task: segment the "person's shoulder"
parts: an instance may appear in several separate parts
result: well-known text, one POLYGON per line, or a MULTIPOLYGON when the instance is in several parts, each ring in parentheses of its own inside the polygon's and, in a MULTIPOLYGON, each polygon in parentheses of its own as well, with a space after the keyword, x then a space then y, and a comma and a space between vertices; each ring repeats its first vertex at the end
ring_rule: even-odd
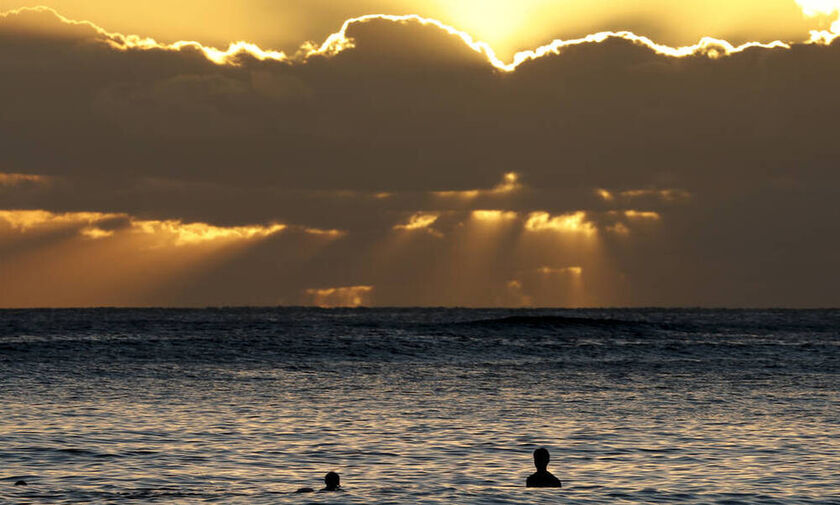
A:
POLYGON ((549 472, 537 472, 526 478, 526 487, 562 487, 561 481, 559 479, 549 472))
POLYGON ((537 485, 538 479, 538 473, 535 473, 527 477, 526 482, 526 487, 534 487, 537 485))

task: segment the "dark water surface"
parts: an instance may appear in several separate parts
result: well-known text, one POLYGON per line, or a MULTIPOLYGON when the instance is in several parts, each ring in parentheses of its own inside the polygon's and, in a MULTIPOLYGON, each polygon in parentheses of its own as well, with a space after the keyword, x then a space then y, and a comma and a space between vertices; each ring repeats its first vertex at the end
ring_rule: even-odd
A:
POLYGON ((105 310, 0 311, 0 503, 221 503, 244 504, 321 503, 561 503, 802 504, 840 502, 840 311, 568 310, 564 311, 235 309, 213 310, 105 310), (526 490, 522 484, 533 470, 531 452, 539 445, 551 450, 553 472, 565 483, 562 490, 526 490), (290 495, 301 486, 317 487, 328 470, 340 472, 346 492, 340 494, 290 495), (30 482, 28 487, 12 486, 19 478, 30 482))

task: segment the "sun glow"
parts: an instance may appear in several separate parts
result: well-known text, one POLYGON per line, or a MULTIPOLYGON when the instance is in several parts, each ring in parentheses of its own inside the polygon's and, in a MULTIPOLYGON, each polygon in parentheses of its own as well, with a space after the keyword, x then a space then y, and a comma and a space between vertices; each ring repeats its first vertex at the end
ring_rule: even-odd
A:
POLYGON ((38 228, 45 228, 68 227, 76 225, 89 225, 110 219, 126 217, 124 214, 112 214, 95 212, 55 213, 42 210, 1 210, 0 219, 13 229, 20 232, 26 232, 38 228))
POLYGON ((568 275, 579 276, 583 274, 583 268, 579 266, 564 267, 560 268, 555 268, 544 266, 537 269, 537 272, 544 275, 568 275))
POLYGON ((532 232, 545 231, 549 231, 580 234, 586 236, 591 236, 597 233, 597 229, 593 223, 587 220, 587 214, 583 211, 578 211, 573 213, 553 216, 546 212, 531 212, 525 224, 525 229, 532 232))
POLYGON ((614 224, 607 227, 607 231, 618 235, 627 236, 630 234, 630 229, 623 223, 619 222, 614 224))
POLYGON ((406 223, 394 226, 393 230, 404 230, 408 231, 419 230, 427 230, 431 228, 431 226, 437 222, 440 216, 438 213, 422 212, 418 212, 410 216, 409 220, 406 223))
POLYGON ((370 304, 372 295, 374 290, 373 286, 362 285, 360 286, 338 287, 319 289, 307 289, 305 293, 308 302, 316 306, 324 308, 335 308, 344 307, 355 308, 370 304))
POLYGON ((811 17, 823 15, 824 16, 828 16, 836 14, 840 11, 840 0, 796 0, 796 2, 802 9, 804 14, 811 17))
POLYGON ((278 224, 263 226, 218 227, 204 223, 184 223, 179 220, 153 221, 132 221, 132 231, 143 234, 168 236, 174 238, 174 244, 178 246, 195 244, 223 240, 249 240, 259 238, 265 238, 280 232, 286 229, 286 225, 278 224))
POLYGON ((641 220, 646 220, 657 221, 661 219, 660 213, 649 211, 645 211, 627 210, 623 213, 628 219, 641 220))
POLYGON ((88 227, 82 229, 79 233, 83 236, 90 239, 95 240, 111 237, 116 233, 112 230, 104 230, 100 228, 96 227, 88 227))
POLYGON ((515 191, 521 188, 519 181, 520 177, 518 173, 512 172, 504 174, 503 181, 492 190, 493 193, 501 194, 510 193, 515 191))
POLYGON ((596 195, 598 195, 602 200, 607 201, 613 201, 615 198, 614 194, 608 190, 601 188, 595 190, 596 195))
POLYGON ((614 201, 618 198, 625 200, 644 198, 655 198, 667 202, 675 202, 689 200, 691 197, 691 193, 680 189, 636 189, 617 192, 611 191, 601 188, 595 190, 596 195, 605 201, 614 201))
POLYGON ((521 190, 520 175, 514 172, 509 172, 504 174, 502 181, 491 189, 480 189, 457 191, 438 191, 431 193, 435 196, 442 198, 455 198, 463 200, 472 200, 482 196, 499 196, 509 194, 521 190))
POLYGON ((831 44, 837 37, 840 37, 840 0, 796 0, 796 3, 802 8, 803 14, 809 17, 819 17, 833 20, 829 30, 811 30, 811 43, 831 44))
POLYGON ((305 227, 301 229, 305 233, 312 235, 321 236, 331 238, 340 238, 346 236, 347 232, 342 230, 334 229, 325 229, 311 228, 305 227))
MULTIPOLYGON (((313 57, 320 56, 330 57, 355 47, 355 41, 347 35, 351 27, 357 24, 381 21, 403 24, 409 23, 434 27, 449 35, 457 38, 471 50, 483 56, 490 65, 503 72, 513 72, 520 64, 550 55, 558 54, 567 47, 601 43, 610 39, 620 39, 645 47, 658 54, 673 57, 704 55, 711 58, 738 53, 753 48, 775 49, 792 47, 789 43, 778 40, 766 43, 753 41, 738 45, 712 37, 703 37, 696 44, 674 47, 657 43, 650 38, 627 31, 603 31, 572 39, 556 39, 535 49, 516 52, 510 61, 503 61, 489 44, 475 39, 472 35, 435 19, 414 14, 402 15, 371 14, 346 20, 340 30, 330 35, 320 44, 305 43, 291 56, 282 51, 266 50, 253 43, 241 41, 232 43, 224 50, 192 41, 179 41, 171 43, 163 43, 149 37, 111 32, 89 21, 77 21, 64 17, 51 8, 42 7, 25 7, 0 14, 1 17, 31 13, 50 13, 66 24, 91 28, 102 42, 119 51, 142 50, 155 50, 174 51, 191 50, 200 52, 209 60, 220 65, 239 65, 243 56, 263 61, 274 61, 291 63, 304 62, 313 57)), ((805 8, 810 12, 824 12, 829 8, 824 5, 808 4, 805 8)), ((812 33, 811 42, 826 42, 825 38, 816 40, 812 33)))
MULTIPOLYGON (((749 105, 759 104, 765 97, 788 96, 774 91, 790 86, 796 92, 788 73, 777 82, 775 71, 798 67, 770 66, 767 79, 763 76, 762 56, 789 56, 769 59, 802 62, 812 61, 809 57, 820 53, 813 61, 824 61, 835 48, 825 49, 816 47, 798 52, 785 52, 792 44, 780 41, 759 44, 757 41, 738 46, 713 38, 703 38, 698 44, 684 48, 656 44, 651 40, 628 31, 600 32, 575 39, 559 39, 530 51, 499 58, 491 46, 474 37, 477 32, 462 31, 437 20, 416 15, 371 15, 348 19, 340 31, 326 38, 323 43, 304 44, 299 51, 264 50, 254 43, 237 42, 222 50, 192 41, 163 43, 147 37, 108 32, 88 21, 74 21, 60 17, 61 25, 52 16, 51 8, 24 9, 0 15, 3 18, 29 15, 33 12, 45 14, 34 21, 42 22, 44 29, 70 33, 68 45, 82 46, 95 59, 101 57, 109 62, 119 60, 118 70, 133 61, 158 61, 181 76, 184 72, 223 77, 232 76, 231 85, 242 84, 248 93, 228 99, 227 89, 208 109, 219 110, 222 120, 211 124, 227 124, 229 117, 234 128, 240 124, 254 125, 254 131, 261 128, 263 115, 248 117, 262 103, 263 95, 254 95, 259 101, 250 99, 249 76, 268 69, 279 74, 294 67, 306 85, 313 88, 313 105, 319 92, 338 89, 333 102, 321 101, 332 112, 320 114, 314 106, 310 114, 305 103, 298 109, 296 100, 279 104, 277 109, 266 107, 264 116, 272 123, 283 118, 288 125, 276 130, 273 127, 265 128, 265 137, 261 134, 254 136, 260 142, 265 138, 270 141, 274 133, 300 130, 314 144, 331 146, 333 141, 340 147, 330 151, 331 157, 325 162, 312 158, 312 163, 323 164, 325 176, 322 180, 317 174, 305 174, 309 178, 297 179, 296 154, 289 155, 288 170, 283 166, 277 172, 268 164, 264 174, 261 169, 242 174, 225 172, 225 168, 215 171, 182 172, 177 165, 179 157, 167 158, 172 161, 173 191, 166 185, 169 179, 150 189, 143 182, 134 193, 134 180, 144 180, 143 156, 116 168, 112 178, 100 184, 96 180, 90 190, 80 191, 101 168, 92 162, 83 171, 73 167, 86 163, 83 141, 78 146, 70 144, 75 136, 45 137, 42 145, 64 146, 67 141, 68 151, 82 154, 64 167, 41 168, 53 151, 61 156, 62 150, 42 150, 49 156, 42 158, 41 153, 35 153, 34 163, 21 156, 20 161, 7 161, 6 168, 10 173, 0 173, 0 196, 13 195, 7 208, 38 205, 34 208, 76 208, 88 196, 95 203, 81 209, 101 209, 103 212, 50 212, 45 210, 0 211, 0 239, 3 240, 2 271, 14 271, 11 265, 25 264, 11 256, 29 248, 36 252, 26 263, 28 275, 47 264, 45 257, 53 263, 47 266, 56 270, 67 268, 80 270, 66 286, 85 280, 83 271, 96 263, 84 255, 96 258, 103 263, 111 262, 117 266, 108 266, 107 275, 119 280, 120 270, 151 269, 155 257, 165 258, 174 267, 160 272, 161 285, 166 274, 185 268, 184 258, 213 258, 214 261, 248 253, 241 265, 225 265, 226 270, 207 269, 199 274, 209 278, 220 272, 233 278, 234 267, 253 271, 268 264, 282 273, 271 280, 284 284, 289 300, 299 302, 303 297, 318 306, 359 306, 371 303, 373 285, 376 285, 376 299, 385 304, 394 299, 393 293, 410 287, 395 287, 407 272, 423 280, 439 275, 441 280, 429 288, 429 301, 453 285, 455 294, 447 300, 468 303, 472 300, 488 300, 487 286, 503 292, 509 279, 516 283, 511 289, 517 289, 530 303, 545 300, 566 300, 566 298, 549 298, 557 287, 572 285, 572 278, 585 277, 586 288, 595 291, 600 275, 602 280, 611 261, 623 266, 625 263, 648 262, 631 249, 642 244, 662 245, 661 239, 681 238, 677 233, 660 234, 694 222, 688 213, 713 209, 718 200, 709 196, 706 180, 692 176, 695 165, 668 162, 671 158, 657 156, 635 166, 632 157, 644 143, 618 142, 619 148, 629 147, 626 165, 611 162, 626 151, 611 152, 603 157, 604 163, 593 164, 589 171, 589 159, 603 159, 586 140, 590 137, 577 137, 573 133, 564 138, 569 140, 544 147, 545 140, 578 129, 575 120, 594 110, 585 107, 590 94, 576 98, 577 86, 559 89, 535 66, 532 73, 524 66, 516 77, 502 75, 514 71, 518 65, 567 50, 573 45, 613 42, 602 47, 608 55, 603 61, 600 54, 589 60, 590 53, 580 57, 611 68, 617 59, 630 52, 632 57, 619 65, 623 70, 625 62, 632 65, 638 52, 650 56, 653 52, 667 57, 697 56, 681 63, 660 65, 666 58, 639 57, 645 67, 665 68, 677 78, 660 80, 658 70, 636 83, 644 92, 628 94, 640 100, 618 100, 622 94, 609 94, 617 99, 619 113, 632 109, 629 123, 640 125, 647 132, 648 111, 657 118, 647 137, 653 142, 669 143, 661 151, 691 152, 672 148, 669 135, 659 135, 660 124, 667 129, 672 114, 675 121, 685 119, 687 124, 695 110, 699 110, 701 124, 705 129, 706 109, 699 106, 715 98, 715 94, 704 92, 707 83, 697 78, 707 75, 703 72, 694 73, 695 66, 714 69, 721 80, 708 89, 717 90, 726 85, 730 76, 758 75, 757 86, 768 93, 758 93, 749 105), (430 87, 421 79, 418 88, 440 96, 439 109, 429 109, 432 112, 429 122, 423 114, 418 114, 410 129, 400 130, 401 112, 412 113, 398 107, 412 101, 409 105, 423 107, 426 94, 401 93, 403 91, 397 83, 393 97, 389 93, 371 95, 353 93, 353 87, 334 79, 322 84, 320 71, 329 67, 336 75, 358 75, 364 81, 370 61, 368 50, 376 56, 376 49, 361 42, 368 41, 368 35, 381 42, 401 30, 393 28, 405 25, 409 33, 415 33, 417 26, 427 26, 435 50, 469 47, 462 52, 474 57, 468 64, 479 66, 478 70, 438 66, 438 59, 430 63, 424 59, 418 65, 413 61, 397 61, 393 70, 390 60, 385 62, 384 72, 406 68, 420 72, 429 70, 424 65, 446 76, 480 76, 475 82, 483 88, 474 95, 477 98, 474 105, 470 79, 454 82, 460 94, 452 95, 453 100, 466 97, 456 104, 434 78, 428 81, 436 84, 430 87), (261 220, 257 224, 248 221, 212 221, 226 211, 231 220, 257 212, 276 212, 281 214, 291 207, 293 215, 310 215, 323 211, 318 221, 310 223, 324 228, 314 228, 261 220), (383 116, 372 115, 370 124, 375 124, 375 131, 384 133, 368 146, 365 128, 344 136, 344 128, 358 127, 355 123, 333 120, 344 112, 344 103, 351 104, 347 110, 354 112, 367 105, 368 98, 374 103, 363 110, 383 111, 383 116), (378 159, 384 152, 382 173, 378 163, 371 164, 373 175, 341 173, 341 166, 351 169, 366 156, 353 158, 357 147, 378 159), (229 202, 242 202, 242 209, 209 209, 205 205, 210 199, 221 200, 228 193, 217 188, 218 181, 236 181, 229 202), (308 255, 299 265, 290 261, 279 261, 275 255, 284 252, 286 245, 297 254, 304 249, 297 241, 329 253, 322 256, 308 255), (696 88, 681 88, 675 96, 667 86, 697 81, 703 100, 685 100, 697 107, 685 109, 685 117, 679 101, 683 91, 689 99, 696 88), (178 218, 186 214, 159 214, 170 208, 187 208, 182 202, 171 203, 178 195, 191 193, 195 180, 196 206, 190 208, 184 221, 178 218), (353 240, 343 241, 336 249, 327 251, 332 241, 348 234, 338 229, 330 229, 333 223, 326 221, 328 215, 341 214, 336 221, 353 228, 353 240), (276 187, 291 193, 303 203, 296 205, 297 200, 275 205, 270 201, 264 206, 262 198, 270 199, 276 187), (430 180, 435 180, 451 166, 461 167, 451 186, 428 186, 430 180), (704 60, 731 54, 750 47, 764 48, 726 63, 712 63, 704 60), (262 193, 262 186, 254 193, 254 201, 247 201, 255 180, 250 175, 268 175, 265 180, 272 180, 262 193), (115 186, 113 182, 128 181, 120 191, 126 190, 125 203, 113 195, 96 193, 115 186), (569 106, 569 114, 554 114, 553 101, 581 104, 581 112, 569 106), (458 119, 451 125, 458 128, 450 134, 449 124, 434 132, 435 121, 447 121, 452 113, 465 120, 458 119), (5 248, 6 239, 31 234, 31 239, 20 239, 20 246, 5 248), (135 214, 108 212, 110 204, 119 208, 143 208, 135 214), (369 251, 387 250, 389 264, 378 258, 371 261, 369 251), (314 197, 310 200, 310 188, 345 187, 341 181, 352 181, 348 190, 312 189, 314 197), (348 279, 346 273, 353 269, 363 269, 364 275, 348 279), (393 151, 397 160, 410 158, 410 163, 386 163, 393 151), (40 183, 56 189, 55 193, 41 195, 40 183), (55 176, 26 175, 11 172, 41 171, 55 176), (695 195, 679 189, 669 189, 670 185, 683 185, 698 193, 695 195), (274 110, 289 110, 294 114, 279 119, 274 110), (647 83, 654 82, 653 97, 648 103, 647 83), (356 42, 351 37, 358 36, 358 58, 352 58, 356 42), (696 207, 675 208, 698 199, 696 207), (566 178, 564 163, 575 170, 566 178), (717 73, 737 65, 738 71, 717 73), (340 198, 341 203, 324 211, 324 206, 330 206, 340 198), (445 43, 438 44, 436 35, 443 35, 445 43), (266 257, 272 262, 260 263, 254 260, 266 257), (301 180, 307 189, 295 189, 301 180), (197 193, 209 187, 205 198, 197 193), (361 30, 361 24, 368 23, 369 30, 361 30), (639 123, 632 121, 639 109, 639 123), (333 175, 340 172, 341 179, 333 180, 333 175), (375 178, 388 170, 388 177, 375 178), (371 28, 389 28, 381 31, 384 35, 371 28), (529 100, 518 102, 520 94, 529 100), (531 88, 531 84, 539 82, 539 88, 531 88), (110 258, 124 254, 123 260, 110 258), (257 64, 254 59, 272 63, 257 64), (457 191, 431 191, 439 188, 457 191), (560 120, 569 127, 558 127, 560 120), (419 145, 416 156, 412 146, 419 145), (257 247, 264 239, 266 247, 257 247), (571 146, 567 157, 563 151, 571 146), (183 51, 183 58, 174 53, 183 51), (143 58, 138 53, 148 51, 143 58), (342 146, 352 146, 345 152, 342 146), (521 175, 509 169, 521 170, 521 175), (193 219, 209 222, 189 222, 193 219), (373 193, 380 190, 394 191, 373 193), (335 57, 346 51, 343 57, 335 57)), ((840 14, 840 1, 799 1, 803 13, 814 18, 813 25, 825 27, 833 21, 832 32, 814 32, 822 34, 812 39, 823 44, 840 32, 836 18, 840 14)), ((139 118, 138 130, 146 128, 146 116, 135 113, 135 104, 142 106, 151 99, 145 94, 148 86, 168 86, 144 80, 136 97, 132 97, 128 115, 117 109, 95 127, 109 124, 116 119, 129 123, 139 118)), ((68 117, 79 108, 89 106, 96 87, 82 80, 82 102, 73 102, 78 93, 55 109, 68 117)), ((123 94, 134 95, 131 79, 137 76, 131 72, 126 76, 116 73, 116 85, 106 79, 107 89, 98 95, 123 94)), ((802 107, 772 109, 777 120, 773 125, 772 133, 783 127, 794 117, 801 118, 802 107)), ((40 109, 33 106, 31 115, 26 107, 28 102, 21 100, 20 116, 33 131, 38 133, 40 116, 33 112, 40 109)), ((608 100, 604 104, 603 117, 614 117, 616 122, 600 121, 594 124, 616 124, 619 129, 626 118, 610 108, 615 105, 608 100)), ((744 145, 744 152, 750 156, 744 166, 752 167, 750 159, 784 160, 752 149, 753 144, 744 145)), ((604 89, 592 94, 597 99, 614 84, 608 78, 612 72, 596 73, 590 77, 604 84, 604 89)), ((274 150, 253 150, 254 156, 260 157, 260 163, 288 163, 281 148, 277 150, 277 159, 262 160, 263 153, 274 153, 274 150)), ((754 132, 748 127, 746 137, 750 142, 776 138, 761 128, 754 132)), ((737 110, 732 117, 740 120, 732 123, 733 131, 743 131, 740 114, 746 122, 754 109, 737 110)), ((233 151, 239 143, 240 134, 231 135, 233 142, 220 135, 220 142, 233 151)), ((50 52, 55 48, 60 52, 65 39, 57 36, 58 42, 45 37, 50 52)), ((16 40, 14 20, 0 19, 0 31, 10 22, 11 34, 7 40, 16 40)), ((57 103, 63 95, 32 95, 43 99, 45 109, 54 104, 50 100, 52 96, 57 103)), ((556 74, 553 66, 550 75, 562 75, 562 64, 575 65, 570 51, 568 60, 557 61, 561 74, 556 74)), ((167 173, 167 162, 156 164, 153 174, 167 173)), ((21 36, 24 44, 40 44, 41 38, 21 36)), ((110 136, 86 136, 95 141, 101 137, 101 146, 109 143, 110 136)), ((191 109, 176 110, 177 117, 192 116, 191 109)), ((733 88, 733 96, 741 96, 741 81, 733 88)), ((710 122, 720 118, 711 115, 720 111, 714 108, 708 111, 710 122)), ((27 137, 20 143, 21 153, 29 148, 27 137)), ((809 101, 803 102, 806 111, 818 109, 809 101)), ((610 143, 612 137, 592 137, 596 141, 610 143)), ((29 281, 24 274, 16 277, 21 286, 29 281)), ((161 101, 162 107, 177 106, 179 103, 161 101)), ((121 148, 121 143, 111 143, 104 151, 107 156, 109 147, 121 148)), ((243 148, 235 159, 252 153, 243 148)), ((196 157, 195 167, 200 168, 204 159, 196 157)), ((446 66, 460 61, 441 59, 446 66)), ((690 141, 703 136, 681 135, 690 141)), ((253 130, 242 128, 243 139, 253 130)), ((732 135, 733 147, 742 136, 732 135)), ((31 68, 42 63, 34 56, 31 68)), ((121 287, 116 282, 111 287, 115 293, 121 287)), ((189 92, 191 88, 178 88, 178 93, 189 92)), ((156 109, 148 111, 150 116, 158 117, 156 109)), ((815 144, 823 137, 808 137, 815 144)), ((581 129, 590 134, 587 121, 581 129)), ((21 78, 19 88, 29 82, 21 78)), ((46 125, 40 129, 52 135, 46 125)), ((391 81, 382 81, 391 90, 391 81)), ((412 300, 407 294, 398 299, 412 300)), ((410 46, 412 56, 418 47, 410 46)), ((17 84, 14 75, 8 83, 17 84)), ((56 122, 59 126, 68 124, 68 121, 56 122)), ((43 285, 47 275, 38 278, 43 285)), ((79 68, 80 75, 85 75, 85 68, 79 68)), ((18 109, 11 108, 12 119, 18 109)), ((487 21, 502 23, 502 18, 487 21)), ((105 278, 105 273, 90 273, 105 278)), ((803 19, 797 10, 793 16, 803 19)), ((200 121, 205 115, 194 115, 200 121)), ((599 127, 598 132, 611 133, 599 127)), ((728 192, 737 197, 741 192, 728 192)), ((241 146, 250 146, 244 139, 241 146)), ((643 251, 655 250, 652 245, 643 251)), ((581 80, 582 87, 590 82, 581 80)), ((178 121, 172 127, 182 127, 178 121)), ((753 80, 747 79, 748 89, 753 80)), ((27 30, 26 22, 19 23, 27 30)), ((10 153, 10 160, 18 155, 10 153)), ((126 149, 127 156, 134 151, 126 149)), ((172 99, 183 95, 173 94, 172 99)))
POLYGON ((516 277, 506 283, 509 305, 520 306, 580 306, 584 300, 584 287, 583 280, 584 268, 580 266, 557 267, 543 266, 539 268, 519 271, 516 277))
POLYGON ((494 210, 476 210, 471 213, 472 218, 479 221, 490 222, 497 222, 516 219, 518 217, 518 213, 512 211, 494 210))
POLYGON ((47 177, 36 175, 21 174, 13 173, 4 173, 0 172, 0 187, 8 187, 17 186, 25 184, 41 184, 45 183, 49 180, 47 177))
MULTIPOLYGON (((286 230, 286 225, 276 223, 265 226, 254 225, 250 226, 223 227, 202 223, 184 223, 179 220, 138 220, 126 214, 118 213, 85 212, 55 213, 43 210, 0 210, 0 220, 17 232, 24 233, 41 229, 71 228, 79 227, 79 235, 91 239, 101 239, 114 236, 115 232, 125 229, 131 233, 155 236, 172 241, 176 246, 222 241, 236 241, 262 239, 286 230), (124 226, 112 229, 103 228, 110 220, 124 226)), ((335 230, 320 230, 304 229, 309 233, 334 236, 342 232, 335 230)))

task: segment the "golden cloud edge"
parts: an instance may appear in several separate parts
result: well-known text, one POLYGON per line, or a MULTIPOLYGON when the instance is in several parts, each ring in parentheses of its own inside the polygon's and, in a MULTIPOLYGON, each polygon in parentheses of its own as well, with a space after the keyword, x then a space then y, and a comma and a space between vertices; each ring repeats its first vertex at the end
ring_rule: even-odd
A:
MULTIPOLYGON (((513 72, 524 63, 560 53, 562 49, 577 45, 602 43, 611 39, 620 39, 645 47, 659 55, 677 58, 700 55, 712 58, 732 55, 751 49, 788 49, 797 44, 810 44, 829 45, 840 35, 840 19, 833 24, 831 30, 811 30, 809 40, 801 42, 788 42, 777 40, 770 42, 751 41, 737 46, 725 40, 712 37, 703 37, 696 44, 675 47, 657 43, 650 38, 627 31, 604 31, 573 39, 557 39, 534 49, 517 52, 509 62, 502 61, 488 43, 477 40, 468 33, 435 19, 413 14, 399 15, 371 14, 348 19, 343 24, 340 30, 330 35, 320 44, 308 42, 303 44, 295 55, 290 56, 282 51, 262 49, 258 45, 244 41, 233 42, 224 50, 202 44, 196 41, 159 42, 152 38, 108 31, 90 21, 67 18, 54 9, 44 6, 20 8, 0 13, 0 19, 29 12, 50 13, 65 24, 89 27, 102 37, 104 42, 114 49, 122 51, 137 50, 153 50, 178 51, 189 49, 199 51, 210 61, 216 64, 236 66, 240 57, 246 55, 261 61, 275 61, 293 64, 306 62, 309 58, 317 56, 334 56, 355 46, 353 39, 346 35, 353 25, 376 21, 386 21, 403 24, 416 23, 422 26, 432 26, 450 35, 458 38, 471 50, 483 56, 492 67, 501 72, 513 72)), ((803 7, 803 13, 807 16, 809 11, 803 7)))

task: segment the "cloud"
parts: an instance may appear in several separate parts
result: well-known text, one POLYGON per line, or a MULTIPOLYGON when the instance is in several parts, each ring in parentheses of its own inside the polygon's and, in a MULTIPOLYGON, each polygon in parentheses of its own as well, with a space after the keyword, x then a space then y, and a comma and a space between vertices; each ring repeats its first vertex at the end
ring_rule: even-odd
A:
POLYGON ((349 287, 340 287, 320 289, 309 289, 305 291, 308 298, 306 303, 325 308, 350 307, 357 307, 370 305, 374 288, 373 286, 353 286, 349 287))
POLYGON ((535 269, 518 272, 517 278, 507 281, 506 304, 523 307, 579 306, 585 303, 582 297, 582 292, 584 268, 579 266, 557 267, 542 266, 535 269))
POLYGON ((537 268, 537 272, 544 275, 568 275, 579 276, 583 274, 583 268, 578 266, 564 267, 559 268, 543 266, 538 269, 537 268))
POLYGON ((0 149, 6 182, 0 188, 0 208, 9 219, 0 219, 0 261, 9 286, 2 305, 72 303, 73 271, 92 268, 85 256, 118 263, 77 304, 297 304, 312 286, 376 286, 376 304, 489 306, 516 303, 507 282, 517 280, 533 305, 837 305, 835 256, 838 249, 835 119, 840 111, 839 45, 798 44, 770 49, 754 47, 716 60, 699 53, 675 59, 627 38, 607 37, 598 42, 567 45, 505 71, 488 63, 486 52, 474 50, 461 36, 419 21, 371 19, 346 25, 354 44, 337 51, 311 47, 309 57, 262 58, 245 47, 214 63, 197 45, 165 46, 108 35, 90 24, 70 24, 43 10, 10 15, 0 20, 0 64, 12 78, 0 79, 0 95, 11 97, 0 111, 0 149), (26 286, 22 271, 34 276, 42 267, 55 274, 65 299, 26 286), (538 274, 544 266, 575 265, 585 272, 576 286, 568 276, 538 274), (133 287, 113 284, 124 272, 159 272, 133 287), (176 256, 196 261, 187 279, 169 274, 187 269, 176 256), (139 247, 159 246, 150 259, 129 253, 139 247))
POLYGON ((616 200, 628 200, 654 198, 669 202, 673 202, 684 201, 691 198, 691 194, 687 191, 676 189, 635 189, 616 192, 601 188, 599 188, 594 191, 599 197, 605 201, 612 202, 616 200))
POLYGON ((91 225, 111 219, 125 217, 120 214, 112 214, 97 212, 86 212, 62 213, 58 214, 42 210, 26 210, 20 211, 0 210, 0 222, 18 232, 24 233, 37 230, 85 225, 91 225))
POLYGON ((738 42, 753 40, 800 40, 822 20, 803 17, 799 5, 789 0, 685 0, 678 2, 659 0, 643 0, 628 2, 565 0, 560 3, 550 0, 349 0, 336 1, 314 0, 305 3, 289 0, 240 0, 234 4, 221 0, 181 0, 177 3, 154 0, 115 3, 110 0, 0 0, 0 11, 28 4, 47 4, 72 19, 88 19, 111 31, 142 34, 163 41, 192 40, 223 48, 231 41, 247 40, 257 43, 260 47, 277 49, 293 55, 305 39, 320 42, 347 19, 362 13, 404 14, 411 13, 440 20, 490 44, 505 61, 518 50, 536 47, 553 38, 572 38, 607 30, 628 30, 674 46, 689 44, 709 35, 738 42))
POLYGON ((597 230, 593 223, 587 220, 587 216, 586 212, 582 211, 556 216, 552 216, 547 212, 539 211, 530 214, 525 224, 525 229, 532 232, 547 231, 566 233, 580 234, 588 236, 595 234, 597 230))
POLYGON ((533 305, 533 298, 525 293, 522 282, 515 279, 507 282, 508 295, 513 298, 513 303, 506 303, 509 305, 516 307, 528 307, 533 305))
POLYGON ((151 221, 133 221, 131 224, 134 231, 145 234, 170 236, 177 246, 183 245, 196 244, 208 242, 234 240, 250 240, 258 238, 265 238, 285 230, 287 226, 280 224, 274 224, 266 226, 253 226, 221 227, 200 223, 183 223, 177 220, 159 221, 153 220, 151 221))
MULTIPOLYGON (((243 57, 260 61, 289 62, 304 62, 313 57, 332 56, 357 47, 355 33, 369 30, 365 25, 370 24, 382 29, 390 24, 402 25, 407 24, 435 29, 443 34, 459 41, 461 45, 479 55, 498 71, 511 72, 525 62, 561 53, 566 48, 586 44, 598 44, 614 38, 642 46, 660 55, 678 58, 696 55, 715 57, 734 54, 757 48, 769 49, 790 48, 789 44, 778 40, 767 43, 754 41, 736 45, 721 39, 705 37, 695 44, 675 47, 657 43, 649 38, 627 31, 603 31, 572 39, 556 39, 535 49, 516 52, 511 61, 503 61, 489 44, 475 39, 468 33, 435 19, 414 14, 403 15, 371 14, 348 19, 337 32, 331 34, 320 44, 305 43, 292 57, 281 51, 267 50, 249 42, 233 42, 224 50, 193 41, 161 42, 148 37, 110 32, 88 21, 71 20, 46 6, 19 8, 0 15, 12 19, 12 28, 32 32, 44 21, 34 22, 35 16, 55 16, 64 26, 64 35, 71 37, 82 35, 86 29, 89 37, 120 51, 186 51, 200 53, 211 62, 221 65, 241 65, 243 57)), ((804 7, 806 13, 830 13, 825 5, 811 5, 804 7)), ((429 51, 430 43, 419 45, 414 57, 420 56, 429 51)), ((402 52, 413 45, 404 43, 401 48, 402 52)))
POLYGON ((4 173, 0 172, 0 188, 27 185, 38 185, 45 184, 50 180, 42 176, 27 174, 4 173))
MULTIPOLYGON (((54 213, 43 210, 22 210, 18 211, 0 210, 0 224, 5 224, 14 231, 22 234, 64 228, 76 228, 82 236, 94 239, 110 237, 114 235, 113 223, 125 223, 122 227, 130 233, 149 235, 161 238, 179 246, 221 241, 243 241, 265 238, 288 229, 286 225, 280 224, 225 227, 216 226, 205 223, 184 223, 179 220, 143 220, 131 217, 125 214, 90 212, 54 213)), ((306 230, 310 233, 317 234, 335 235, 336 231, 306 230)))
POLYGON ((628 219, 635 220, 642 220, 657 221, 661 219, 661 215, 657 212, 649 211, 625 210, 624 214, 628 219))
POLYGON ((347 232, 342 230, 334 229, 324 229, 304 227, 302 229, 304 233, 331 238, 340 238, 346 236, 347 232))
POLYGON ((487 210, 481 209, 472 211, 472 218, 480 221, 495 222, 517 219, 519 217, 517 213, 512 211, 494 210, 487 210))
POLYGON ((804 14, 811 17, 823 15, 828 16, 840 13, 840 1, 836 0, 796 0, 796 2, 802 9, 804 14))
POLYGON ((840 1, 836 0, 796 0, 796 2, 802 9, 805 15, 811 17, 821 17, 833 20, 829 30, 811 30, 811 42, 829 44, 840 35, 840 1))
POLYGON ((417 230, 427 230, 441 217, 436 213, 431 213, 417 212, 410 216, 406 223, 394 226, 394 230, 404 230, 408 231, 417 230))
POLYGON ((431 194, 440 198, 453 198, 463 200, 473 200, 480 197, 484 197, 503 196, 517 191, 522 188, 519 175, 514 172, 509 172, 503 175, 502 181, 492 188, 487 190, 479 189, 452 191, 436 191, 431 194))

